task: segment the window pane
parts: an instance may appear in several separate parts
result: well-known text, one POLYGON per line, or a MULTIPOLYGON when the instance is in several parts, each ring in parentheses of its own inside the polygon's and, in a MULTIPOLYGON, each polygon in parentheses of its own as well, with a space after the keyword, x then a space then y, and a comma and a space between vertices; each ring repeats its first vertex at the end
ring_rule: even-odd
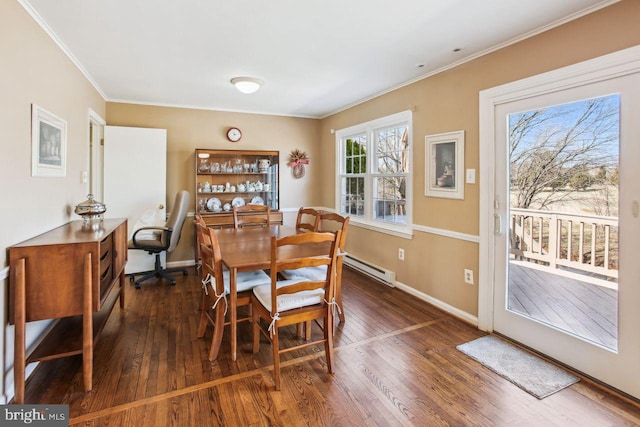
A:
POLYGON ((380 177, 375 180, 374 215, 376 220, 400 224, 406 224, 406 196, 405 198, 406 181, 406 177, 380 177))
POLYGON ((345 182, 345 194, 342 201, 343 207, 343 213, 359 216, 364 216, 364 177, 348 177, 344 178, 345 182))
POLYGON ((403 125, 379 130, 376 131, 376 155, 377 173, 406 173, 409 169, 409 152, 407 126, 403 125))
POLYGON ((346 140, 345 149, 345 164, 346 168, 345 172, 348 174, 361 174, 366 172, 366 148, 367 140, 366 135, 363 134, 346 140))

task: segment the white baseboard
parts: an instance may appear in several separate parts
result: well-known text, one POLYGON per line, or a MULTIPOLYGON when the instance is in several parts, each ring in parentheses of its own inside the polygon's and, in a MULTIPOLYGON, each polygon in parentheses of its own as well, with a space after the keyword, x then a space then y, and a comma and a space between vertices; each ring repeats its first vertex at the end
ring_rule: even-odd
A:
POLYGON ((176 268, 187 267, 191 267, 195 265, 195 260, 193 259, 189 259, 191 260, 184 260, 167 262, 167 268, 176 268))
POLYGON ((451 315, 477 327, 478 323, 478 317, 458 309, 452 306, 415 289, 401 282, 396 281, 394 286, 414 296, 435 306, 451 315))

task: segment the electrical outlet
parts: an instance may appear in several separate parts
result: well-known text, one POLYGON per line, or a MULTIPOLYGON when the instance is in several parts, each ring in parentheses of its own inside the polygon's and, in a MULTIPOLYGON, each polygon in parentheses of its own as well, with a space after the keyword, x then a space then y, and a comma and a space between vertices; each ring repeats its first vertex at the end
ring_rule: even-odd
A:
POLYGON ((404 261, 405 257, 405 253, 403 248, 399 248, 398 251, 398 259, 404 261))
POLYGON ((472 285, 474 284, 473 274, 473 270, 468 269, 464 269, 464 279, 465 283, 472 285))

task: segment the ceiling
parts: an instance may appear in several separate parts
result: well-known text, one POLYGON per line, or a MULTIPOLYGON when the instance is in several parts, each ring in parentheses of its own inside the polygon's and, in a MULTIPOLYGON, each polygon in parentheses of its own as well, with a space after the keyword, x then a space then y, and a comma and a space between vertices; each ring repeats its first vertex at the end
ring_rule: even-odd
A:
POLYGON ((306 0, 180 0, 18 0, 64 50, 108 101, 318 118, 326 116, 391 90, 608 5, 617 0, 343 0, 310 1, 306 0), (258 77, 265 82, 256 94, 241 94, 229 82, 236 76, 258 77))

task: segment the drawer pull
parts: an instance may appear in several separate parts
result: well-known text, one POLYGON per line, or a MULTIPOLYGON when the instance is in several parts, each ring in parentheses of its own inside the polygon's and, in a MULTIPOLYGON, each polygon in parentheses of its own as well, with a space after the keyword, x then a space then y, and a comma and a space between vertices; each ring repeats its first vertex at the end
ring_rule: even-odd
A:
POLYGON ((111 265, 108 265, 103 274, 101 275, 100 280, 103 281, 110 273, 111 265))

